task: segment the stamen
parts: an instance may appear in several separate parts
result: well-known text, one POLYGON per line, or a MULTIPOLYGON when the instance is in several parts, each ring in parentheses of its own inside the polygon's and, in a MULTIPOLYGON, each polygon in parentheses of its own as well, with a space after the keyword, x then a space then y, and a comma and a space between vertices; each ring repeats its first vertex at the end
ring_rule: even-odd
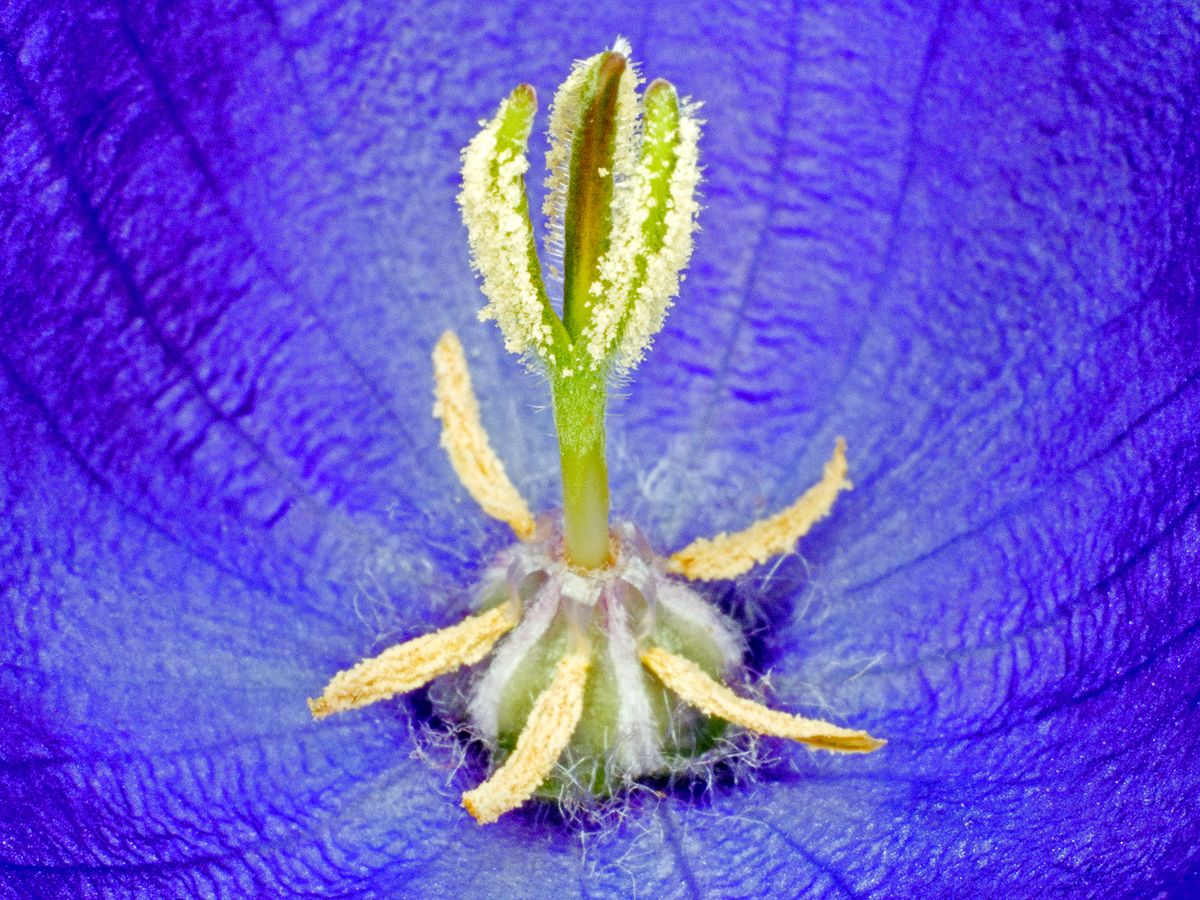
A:
POLYGON ((528 801, 551 772, 572 737, 582 714, 584 693, 590 661, 590 648, 585 646, 567 652, 558 663, 551 683, 536 700, 512 753, 501 767, 485 782, 462 796, 463 805, 479 824, 491 824, 503 814, 528 801))
POLYGON ((308 700, 310 711, 317 720, 334 713, 357 708, 419 688, 435 678, 482 659, 502 636, 519 622, 519 610, 514 602, 505 602, 490 611, 469 617, 457 624, 392 647, 375 657, 361 662, 335 675, 319 698, 308 700))
POLYGON ((844 438, 838 437, 833 455, 825 465, 821 479, 788 508, 735 534, 722 533, 711 539, 701 538, 669 557, 667 570, 693 580, 731 579, 749 571, 753 566, 792 549, 798 540, 806 534, 816 522, 828 515, 838 494, 853 487, 847 478, 846 444, 844 438))
POLYGON ((774 710, 735 694, 727 687, 711 678, 695 662, 652 646, 641 654, 641 661, 662 683, 686 702, 710 716, 720 718, 760 734, 781 737, 804 743, 812 747, 839 752, 872 752, 887 742, 871 737, 867 732, 851 730, 831 724, 774 710))
POLYGON ((535 532, 535 521, 526 502, 508 477, 504 466, 494 451, 480 420, 479 408, 460 341, 452 331, 445 331, 433 351, 435 386, 434 416, 442 421, 441 445, 446 450, 453 468, 463 486, 487 514, 508 524, 520 539, 529 540, 535 532))

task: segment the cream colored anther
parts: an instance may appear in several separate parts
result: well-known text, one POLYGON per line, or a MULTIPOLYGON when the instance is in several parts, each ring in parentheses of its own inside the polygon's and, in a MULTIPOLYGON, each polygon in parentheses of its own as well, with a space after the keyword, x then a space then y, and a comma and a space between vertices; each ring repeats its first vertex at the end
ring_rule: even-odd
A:
POLYGON ((551 683, 537 698, 512 753, 501 767, 486 781, 474 789, 463 794, 462 804, 479 824, 491 824, 501 815, 527 802, 550 774, 569 742, 582 716, 584 694, 591 655, 589 647, 582 645, 567 652, 557 664, 551 683))
POLYGON ((815 748, 838 752, 867 753, 882 747, 886 742, 872 737, 865 731, 852 730, 824 722, 777 711, 735 694, 727 687, 708 676, 695 662, 652 646, 641 654, 641 661, 664 685, 684 701, 708 715, 725 720, 760 734, 780 737, 804 743, 815 748))
POLYGON ((454 332, 447 330, 440 338, 433 351, 435 390, 434 416, 442 422, 441 443, 462 485, 488 515, 508 524, 520 539, 529 540, 535 532, 535 521, 526 502, 508 477, 503 464, 494 451, 480 419, 479 406, 472 385, 461 343, 454 332))
POLYGON ((309 700, 308 705, 315 719, 321 719, 333 713, 357 708, 417 689, 437 677, 481 660, 502 636, 519 622, 519 611, 514 602, 508 601, 485 613, 469 617, 454 625, 392 647, 375 657, 361 661, 353 667, 335 675, 319 698, 309 700))
POLYGON ((773 557, 792 550, 797 541, 807 533, 815 523, 828 515, 839 493, 853 487, 847 478, 846 441, 838 437, 833 455, 824 467, 822 478, 789 507, 773 516, 758 521, 742 531, 732 534, 722 533, 711 539, 701 538, 669 557, 667 570, 693 580, 732 579, 773 557))

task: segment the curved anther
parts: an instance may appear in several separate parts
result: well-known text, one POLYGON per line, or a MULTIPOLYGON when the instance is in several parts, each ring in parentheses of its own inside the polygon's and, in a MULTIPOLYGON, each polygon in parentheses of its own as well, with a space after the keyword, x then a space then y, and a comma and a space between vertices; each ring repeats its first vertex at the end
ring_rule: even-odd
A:
POLYGON ((551 683, 537 698, 512 753, 501 767, 486 781, 474 789, 463 794, 462 804, 479 824, 488 824, 529 800, 550 774, 574 733, 582 714, 584 693, 591 656, 590 649, 585 645, 568 651, 557 664, 551 683))
POLYGON ((669 557, 667 570, 693 580, 732 579, 775 556, 792 550, 797 541, 830 512, 838 494, 852 486, 847 478, 846 441, 838 437, 833 455, 825 465, 822 478, 791 505, 779 513, 756 522, 744 530, 733 534, 722 533, 711 539, 701 538, 669 557))
POLYGON ((377 656, 360 662, 350 669, 337 673, 319 698, 308 700, 310 711, 317 720, 333 713, 357 708, 417 689, 437 677, 480 661, 503 635, 519 622, 519 611, 515 602, 509 601, 479 615, 471 616, 456 624, 392 647, 377 656))
POLYGON ((508 477, 503 464, 493 449, 480 419, 479 406, 472 385, 461 343, 453 331, 445 331, 433 351, 435 386, 434 416, 442 422, 441 442, 462 485, 488 515, 508 524, 520 539, 527 540, 534 535, 535 521, 526 502, 508 477))
POLYGON ((760 734, 775 736, 801 742, 815 748, 838 752, 870 752, 883 746, 887 742, 874 738, 865 731, 848 729, 818 720, 806 718, 774 710, 737 695, 726 686, 708 676, 695 662, 656 647, 652 647, 641 654, 642 662, 665 686, 686 702, 710 716, 719 718, 760 734))

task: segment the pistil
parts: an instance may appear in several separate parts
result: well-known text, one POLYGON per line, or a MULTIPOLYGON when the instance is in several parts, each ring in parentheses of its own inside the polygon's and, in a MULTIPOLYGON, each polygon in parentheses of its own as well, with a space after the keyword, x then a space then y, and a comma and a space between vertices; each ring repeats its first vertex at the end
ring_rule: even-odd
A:
POLYGON ((696 231, 699 122, 691 105, 666 81, 654 80, 640 97, 627 43, 619 40, 613 49, 577 63, 553 100, 547 162, 547 246, 564 264, 561 316, 547 293, 529 211, 525 152, 537 105, 533 88, 519 84, 463 152, 463 184, 459 199, 474 261, 488 302, 479 317, 497 321, 507 347, 548 378, 553 401, 562 476, 563 516, 534 518, 483 427, 461 343, 447 331, 434 348, 434 414, 441 422, 441 443, 460 482, 484 513, 508 524, 521 542, 503 551, 485 572, 476 613, 449 627, 409 640, 336 675, 309 707, 317 719, 419 689, 438 677, 460 674, 467 702, 435 700, 442 714, 458 718, 488 750, 495 768, 490 777, 462 796, 463 805, 480 824, 489 824, 540 794, 611 794, 639 778, 691 772, 699 757, 707 760, 726 724, 739 728, 832 752, 867 753, 884 744, 867 733, 767 708, 733 690, 744 682, 742 637, 736 624, 682 580, 732 579, 794 546, 850 486, 845 442, 840 437, 820 481, 784 510, 735 534, 701 538, 666 559, 654 552, 631 524, 610 522, 605 424, 608 380, 638 365, 675 299, 696 231))

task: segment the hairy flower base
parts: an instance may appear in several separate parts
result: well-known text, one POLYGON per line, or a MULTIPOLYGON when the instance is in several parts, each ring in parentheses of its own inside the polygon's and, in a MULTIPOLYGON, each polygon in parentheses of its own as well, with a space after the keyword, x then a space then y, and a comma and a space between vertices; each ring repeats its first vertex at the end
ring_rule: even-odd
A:
POLYGON ((554 663, 575 648, 585 647, 591 662, 583 697, 583 714, 563 752, 547 790, 556 794, 566 787, 599 794, 640 776, 669 773, 710 747, 724 726, 682 703, 642 666, 641 653, 654 646, 692 661, 711 679, 731 678, 739 669, 743 650, 738 628, 686 585, 666 575, 663 565, 630 525, 614 529, 614 564, 603 570, 576 573, 563 562, 561 535, 549 526, 543 539, 509 549, 505 568, 491 571, 483 596, 516 596, 525 608, 521 622, 492 655, 482 676, 473 684, 468 709, 472 730, 490 746, 496 759, 508 756, 529 721, 535 700, 550 686, 554 663))
MULTIPOLYGON (((580 572, 564 563, 561 529, 544 518, 533 540, 507 548, 487 570, 477 593, 481 610, 458 624, 394 647, 337 675, 310 707, 317 718, 418 688, 434 678, 478 662, 491 651, 487 664, 466 674, 466 703, 442 699, 447 714, 465 719, 471 733, 486 744, 498 768, 486 782, 463 795, 464 806, 483 825, 536 796, 603 795, 642 777, 694 772, 697 759, 710 750, 730 722, 747 730, 803 742, 814 748, 844 752, 870 752, 883 744, 868 734, 768 709, 728 688, 742 678, 743 641, 736 625, 666 569, 667 561, 654 553, 632 525, 620 524, 613 532, 613 564, 603 570, 580 572)), ((442 697, 462 697, 464 693, 452 690, 442 697)))

